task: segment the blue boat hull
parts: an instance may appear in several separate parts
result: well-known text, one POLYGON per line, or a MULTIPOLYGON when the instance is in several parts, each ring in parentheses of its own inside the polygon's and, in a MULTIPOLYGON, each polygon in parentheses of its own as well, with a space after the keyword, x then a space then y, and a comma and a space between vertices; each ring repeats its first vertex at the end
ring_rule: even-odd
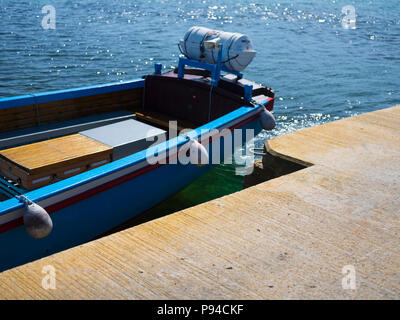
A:
MULTIPOLYGON (((48 237, 41 239, 33 239, 27 233, 23 225, 18 226, 0 234, 0 271, 8 269, 69 248, 87 242, 135 217, 146 210, 151 208, 181 190, 210 169, 212 165, 198 166, 190 164, 184 166, 178 162, 177 164, 167 164, 156 166, 137 176, 124 182, 65 206, 52 212, 53 230, 48 237)), ((253 129, 256 136, 261 130, 259 119, 255 119, 237 128, 242 129, 242 141, 245 142, 245 129, 253 129)), ((224 149, 224 139, 218 139, 221 155, 224 149)), ((207 147, 211 159, 212 157, 212 145, 217 141, 213 141, 207 147)))

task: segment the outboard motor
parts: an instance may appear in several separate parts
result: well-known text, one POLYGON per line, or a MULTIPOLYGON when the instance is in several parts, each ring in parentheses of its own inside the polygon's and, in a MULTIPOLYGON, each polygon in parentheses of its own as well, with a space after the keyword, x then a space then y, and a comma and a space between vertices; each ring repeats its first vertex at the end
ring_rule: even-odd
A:
POLYGON ((229 70, 239 72, 245 69, 250 64, 256 53, 250 40, 247 35, 214 30, 202 27, 195 27, 190 28, 186 33, 183 40, 181 40, 179 46, 182 53, 189 59, 195 60, 212 64, 217 64, 218 54, 217 45, 222 44, 222 65, 229 70))
MULTIPOLYGON (((201 67, 213 72, 211 72, 212 79, 211 86, 217 86, 220 78, 220 70, 236 74, 238 80, 243 76, 239 73, 249 65, 255 56, 256 52, 253 48, 252 43, 248 36, 240 33, 235 33, 227 32, 194 26, 189 29, 182 40, 180 41, 179 46, 181 53, 185 55, 187 59, 180 58, 178 69, 178 78, 184 77, 184 69, 185 65, 191 65, 198 67, 199 62, 204 64, 217 66, 216 68, 201 66, 201 67), (192 59, 196 63, 189 63, 192 59)), ((260 123, 262 128, 266 130, 272 130, 276 125, 275 119, 271 112, 265 108, 260 113, 260 123)), ((198 160, 200 154, 206 155, 196 144, 192 143, 191 148, 193 148, 192 156, 191 160, 195 163, 200 163, 198 160)), ((243 85, 244 92, 244 101, 252 101, 252 85, 243 85)))

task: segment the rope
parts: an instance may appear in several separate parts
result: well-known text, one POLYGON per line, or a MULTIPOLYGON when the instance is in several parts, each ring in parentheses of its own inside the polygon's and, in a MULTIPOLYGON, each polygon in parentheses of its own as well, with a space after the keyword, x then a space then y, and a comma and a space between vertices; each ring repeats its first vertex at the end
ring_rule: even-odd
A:
POLYGON ((190 36, 194 30, 194 28, 192 28, 192 29, 184 40, 185 48, 186 53, 187 51, 187 47, 186 43, 190 36))
POLYGON ((29 200, 26 196, 22 195, 18 195, 20 196, 15 196, 18 200, 26 205, 30 205, 34 203, 33 202, 29 200))
POLYGON ((232 60, 238 57, 239 55, 238 53, 237 55, 228 59, 224 61, 221 61, 221 64, 223 64, 232 60))
POLYGON ((177 44, 180 52, 182 54, 187 58, 189 59, 189 58, 182 50, 180 43, 177 44))
POLYGON ((209 101, 208 119, 208 122, 210 122, 211 108, 212 99, 212 95, 213 85, 210 85, 209 101))

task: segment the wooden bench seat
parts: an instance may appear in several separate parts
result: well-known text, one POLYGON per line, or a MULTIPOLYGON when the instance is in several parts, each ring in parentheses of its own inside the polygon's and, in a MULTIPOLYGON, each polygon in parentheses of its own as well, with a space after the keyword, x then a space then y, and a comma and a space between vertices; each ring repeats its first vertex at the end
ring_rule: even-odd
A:
POLYGON ((0 170, 2 174, 20 183, 25 188, 29 190, 75 175, 92 168, 110 162, 113 148, 81 134, 71 135, 21 146, 0 151, 0 170))

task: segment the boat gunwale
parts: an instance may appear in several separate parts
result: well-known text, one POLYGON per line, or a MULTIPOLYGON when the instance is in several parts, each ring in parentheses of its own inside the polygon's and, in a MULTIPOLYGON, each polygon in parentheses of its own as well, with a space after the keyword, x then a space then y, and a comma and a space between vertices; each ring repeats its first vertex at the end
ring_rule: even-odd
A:
POLYGON ((0 110, 9 109, 26 106, 71 99, 79 98, 96 95, 109 93, 144 87, 145 80, 141 78, 137 78, 135 79, 118 82, 114 82, 89 86, 79 87, 62 90, 49 91, 32 94, 22 95, 10 97, 0 98, 0 110))

